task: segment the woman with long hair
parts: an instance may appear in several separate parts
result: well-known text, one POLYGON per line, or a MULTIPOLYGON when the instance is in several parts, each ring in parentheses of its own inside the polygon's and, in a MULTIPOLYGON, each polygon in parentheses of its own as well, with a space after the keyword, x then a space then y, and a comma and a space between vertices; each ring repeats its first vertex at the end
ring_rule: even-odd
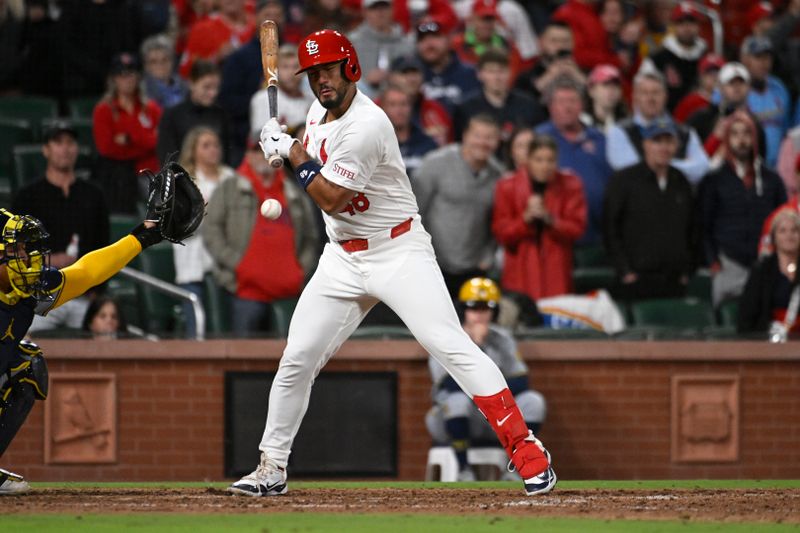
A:
POLYGON ((112 340, 126 335, 127 329, 127 323, 119 305, 115 299, 109 296, 100 296, 92 300, 85 314, 82 325, 82 329, 90 334, 94 340, 112 340))
MULTIPOLYGON (((199 126, 190 130, 185 137, 180 155, 179 162, 193 178, 207 203, 220 182, 236 176, 234 170, 222 163, 222 149, 220 139, 215 130, 206 126, 199 126)), ((211 272, 213 259, 206 249, 198 229, 197 233, 184 241, 184 245, 173 244, 176 282, 181 287, 194 293, 202 300, 204 294, 203 281, 205 275, 211 272)), ((186 334, 188 338, 195 337, 196 325, 192 306, 187 302, 183 305, 186 318, 186 334)))
POLYGON ((162 109, 153 101, 146 98, 140 88, 140 77, 138 61, 132 54, 123 53, 113 59, 109 73, 107 92, 96 106, 93 113, 93 133, 96 147, 99 155, 97 176, 106 195, 111 213, 136 213, 136 201, 140 198, 137 176, 137 172, 144 169, 156 170, 160 167, 156 155, 157 129, 162 109))

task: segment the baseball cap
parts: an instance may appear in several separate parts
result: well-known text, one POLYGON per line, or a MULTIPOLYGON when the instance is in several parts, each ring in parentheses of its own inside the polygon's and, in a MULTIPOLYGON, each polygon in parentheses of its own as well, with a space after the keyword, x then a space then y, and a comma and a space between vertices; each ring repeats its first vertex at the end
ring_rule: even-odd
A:
POLYGON ((437 20, 430 19, 419 23, 416 29, 418 39, 426 35, 436 35, 445 33, 443 25, 437 20))
POLYGON ((714 69, 719 70, 724 66, 725 62, 724 58, 716 54, 710 53, 703 57, 699 63, 698 67, 699 73, 705 73, 709 71, 714 69))
POLYGON ((495 0, 475 0, 472 7, 472 14, 478 17, 491 17, 498 18, 498 13, 495 0))
POLYGON ((424 68, 420 60, 414 56, 401 56, 396 58, 391 64, 390 69, 393 72, 407 72, 412 70, 422 72, 424 68))
POLYGON ((613 81, 619 82, 621 79, 621 74, 618 68, 609 64, 602 64, 594 67, 589 76, 589 84, 607 83, 613 81))
POLYGON ((759 36, 749 36, 742 43, 740 54, 761 55, 759 54, 771 53, 773 49, 772 42, 767 37, 759 36))
POLYGON ((696 8, 692 2, 684 1, 676 5, 671 14, 671 21, 676 22, 686 20, 693 20, 698 22, 702 22, 703 16, 701 12, 696 8))
POLYGON ((766 1, 760 1, 753 5, 747 13, 746 19, 752 27, 760 21, 765 18, 771 17, 774 13, 774 8, 770 2, 766 1))
POLYGON ((139 64, 135 55, 127 52, 123 52, 113 57, 109 67, 109 73, 113 75, 125 72, 139 72, 139 64))
POLYGON ((61 135, 65 133, 71 136, 74 140, 78 141, 78 132, 69 121, 59 120, 51 123, 44 133, 44 142, 47 143, 56 139, 61 135))
POLYGON ((652 139, 664 135, 670 135, 677 138, 677 130, 673 121, 668 119, 658 119, 642 130, 642 139, 652 139))
POLYGON ((381 3, 386 4, 387 4, 392 7, 392 0, 363 0, 362 5, 363 8, 369 8, 381 3))
POLYGON ((750 74, 744 65, 738 62, 729 62, 722 67, 719 74, 719 82, 722 84, 727 84, 736 79, 739 78, 748 83, 751 81, 750 74))

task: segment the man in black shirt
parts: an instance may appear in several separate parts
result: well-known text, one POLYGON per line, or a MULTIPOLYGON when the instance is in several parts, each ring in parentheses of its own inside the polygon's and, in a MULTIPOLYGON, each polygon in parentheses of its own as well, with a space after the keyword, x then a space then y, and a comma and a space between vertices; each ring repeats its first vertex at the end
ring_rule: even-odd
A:
POLYGON ((667 108, 672 112, 682 98, 695 87, 697 80, 698 65, 700 60, 707 51, 707 44, 700 35, 700 24, 704 17, 691 2, 680 2, 673 10, 671 17, 673 25, 673 30, 664 40, 661 47, 649 56, 646 61, 650 61, 665 76, 668 92, 667 108))
POLYGON ((547 26, 540 37, 541 54, 534 66, 518 75, 515 81, 515 88, 524 92, 539 101, 547 88, 555 79, 567 76, 581 84, 585 84, 587 80, 585 75, 575 62, 573 54, 574 44, 571 28, 565 22, 552 21, 547 26))
POLYGON ((471 117, 481 113, 491 115, 501 127, 501 151, 514 130, 523 127, 531 128, 547 120, 547 114, 538 101, 521 91, 509 88, 511 72, 508 54, 504 51, 492 49, 482 53, 478 63, 478 78, 481 83, 481 89, 468 95, 456 108, 453 117, 456 140, 460 141, 465 127, 471 117))
POLYGON ((619 276, 619 285, 616 296, 626 300, 644 298, 679 297, 684 295, 689 276, 694 269, 694 252, 698 234, 691 186, 685 176, 670 164, 677 148, 677 130, 671 121, 660 119, 643 130, 644 157, 642 162, 615 172, 607 186, 604 207, 604 233, 606 248, 619 276))
MULTIPOLYGON (((76 179, 75 169, 78 153, 77 132, 65 121, 54 125, 46 134, 42 150, 47 162, 44 177, 20 189, 13 200, 11 209, 15 213, 25 213, 39 219, 48 229, 50 235, 48 244, 51 251, 51 265, 59 269, 69 266, 85 254, 109 244, 109 216, 104 197, 100 189, 90 182, 76 179)), ((80 328, 88 300, 82 297, 70 301, 45 317, 36 317, 30 331, 66 326, 80 328)))

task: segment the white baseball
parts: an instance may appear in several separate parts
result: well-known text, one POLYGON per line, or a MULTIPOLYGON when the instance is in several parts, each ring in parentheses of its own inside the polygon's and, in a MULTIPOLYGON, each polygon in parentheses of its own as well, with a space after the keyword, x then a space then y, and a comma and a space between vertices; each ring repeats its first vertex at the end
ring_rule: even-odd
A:
POLYGON ((282 210, 281 205, 277 199, 269 198, 264 201, 261 205, 260 210, 261 215, 266 218, 270 220, 275 220, 281 216, 282 210))

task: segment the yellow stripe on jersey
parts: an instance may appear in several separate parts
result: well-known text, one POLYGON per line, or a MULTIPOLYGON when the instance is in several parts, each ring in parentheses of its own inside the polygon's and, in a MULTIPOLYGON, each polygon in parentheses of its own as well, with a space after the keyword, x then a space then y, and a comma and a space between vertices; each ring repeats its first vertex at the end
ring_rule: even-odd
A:
POLYGON ((60 270, 64 278, 63 287, 51 310, 80 295, 89 289, 107 280, 120 270, 142 250, 140 242, 131 235, 127 235, 115 243, 89 253, 81 258, 75 263, 60 270))

